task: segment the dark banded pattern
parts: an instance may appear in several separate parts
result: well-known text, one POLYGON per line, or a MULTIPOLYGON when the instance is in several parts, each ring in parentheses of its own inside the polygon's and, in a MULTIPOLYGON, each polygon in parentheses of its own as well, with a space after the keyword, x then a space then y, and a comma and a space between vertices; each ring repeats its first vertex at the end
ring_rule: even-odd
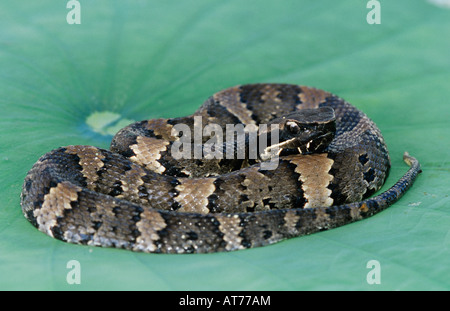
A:
MULTIPOLYGON (((407 154, 403 158, 411 168, 392 188, 377 196, 370 198, 383 184, 389 172, 390 164, 388 152, 380 131, 366 115, 337 96, 321 90, 302 86, 282 84, 253 84, 233 87, 214 94, 191 116, 178 118, 148 120, 135 123, 119 131, 111 143, 111 151, 90 146, 69 146, 53 150, 40 158, 26 176, 21 197, 22 210, 26 218, 41 231, 55 238, 72 243, 121 248, 137 251, 161 253, 201 253, 237 250, 271 244, 285 239, 337 227, 372 215, 388 207, 401 197, 412 184, 420 171, 419 163, 407 154), (174 159, 170 149, 181 139, 174 129, 178 124, 184 124, 191 131, 216 123, 224 129, 227 124, 260 125, 302 108, 333 107, 336 117, 336 135, 323 153, 282 156, 275 170, 263 169, 258 161, 246 159, 174 159)), ((202 137, 202 144, 212 137, 202 137)))

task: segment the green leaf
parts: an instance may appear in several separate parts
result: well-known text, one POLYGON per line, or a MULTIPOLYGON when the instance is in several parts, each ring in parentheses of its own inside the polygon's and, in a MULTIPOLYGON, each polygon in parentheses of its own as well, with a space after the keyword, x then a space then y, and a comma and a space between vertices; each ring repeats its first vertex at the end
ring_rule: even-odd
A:
POLYGON ((100 112, 95 111, 86 118, 85 122, 88 127, 88 129, 92 131, 101 135, 107 136, 108 135, 112 136, 116 133, 122 128, 134 122, 133 120, 127 119, 122 119, 121 115, 118 113, 108 111, 104 111, 100 112))
POLYGON ((232 290, 450 290, 450 201, 449 197, 450 165, 449 110, 448 106, 450 73, 450 10, 425 1, 381 1, 381 24, 368 25, 366 1, 273 1, 267 0, 193 1, 81 1, 81 24, 67 24, 67 1, 3 1, 0 5, 0 186, 0 289, 86 289, 232 290), (23 217, 20 207, 20 193, 24 177, 35 161, 45 152, 63 145, 86 144, 107 148, 114 132, 121 126, 134 120, 185 115, 193 112, 210 95, 227 87, 251 82, 281 82, 315 86, 340 95, 364 111, 379 125, 389 146, 392 162, 392 170, 384 189, 393 184, 408 168, 402 161, 402 153, 407 150, 421 161, 423 172, 409 192, 391 208, 369 219, 336 229, 282 242, 272 246, 236 252, 200 255, 158 255, 66 244, 40 233, 23 217), (70 285, 66 278, 71 269, 67 264, 70 260, 78 260, 81 270, 81 284, 70 285), (367 274, 373 270, 366 265, 372 259, 380 263, 380 284, 368 285, 367 274))

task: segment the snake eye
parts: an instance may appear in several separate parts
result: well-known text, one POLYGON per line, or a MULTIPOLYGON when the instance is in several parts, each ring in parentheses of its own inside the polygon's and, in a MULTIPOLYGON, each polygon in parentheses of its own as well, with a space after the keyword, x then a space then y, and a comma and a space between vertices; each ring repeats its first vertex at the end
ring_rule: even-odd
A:
POLYGON ((286 121, 286 126, 289 132, 294 133, 292 134, 296 134, 299 133, 300 129, 299 125, 296 123, 292 121, 288 121, 287 123, 286 121))

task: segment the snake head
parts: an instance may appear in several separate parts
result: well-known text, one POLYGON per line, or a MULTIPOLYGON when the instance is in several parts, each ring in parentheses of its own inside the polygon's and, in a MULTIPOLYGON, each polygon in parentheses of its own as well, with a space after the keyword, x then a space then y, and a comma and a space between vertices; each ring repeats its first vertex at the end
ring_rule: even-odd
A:
POLYGON ((261 159, 266 160, 276 155, 297 153, 304 154, 322 152, 331 142, 335 136, 336 126, 336 119, 334 109, 330 107, 321 107, 313 109, 303 109, 272 120, 269 124, 268 128, 273 124, 278 125, 279 138, 277 143, 270 143, 270 135, 267 135, 268 139, 268 147, 260 155, 261 159))

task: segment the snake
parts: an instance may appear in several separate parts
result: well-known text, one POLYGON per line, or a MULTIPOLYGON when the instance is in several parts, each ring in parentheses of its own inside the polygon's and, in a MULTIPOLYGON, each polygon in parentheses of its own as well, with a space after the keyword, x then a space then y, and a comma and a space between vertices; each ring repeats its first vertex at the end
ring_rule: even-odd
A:
POLYGON ((182 117, 149 119, 133 123, 118 131, 111 141, 109 150, 85 145, 71 145, 55 149, 41 156, 26 175, 21 192, 21 208, 26 219, 40 231, 56 239, 75 244, 117 248, 146 253, 207 253, 233 251, 269 245, 284 240, 342 226, 374 215, 398 201, 412 185, 421 170, 418 160, 405 152, 403 158, 409 168, 397 182, 384 192, 375 194, 385 183, 391 167, 388 149, 380 130, 367 115, 337 95, 314 87, 277 83, 257 83, 239 85, 222 90, 209 97, 192 115, 182 117))

